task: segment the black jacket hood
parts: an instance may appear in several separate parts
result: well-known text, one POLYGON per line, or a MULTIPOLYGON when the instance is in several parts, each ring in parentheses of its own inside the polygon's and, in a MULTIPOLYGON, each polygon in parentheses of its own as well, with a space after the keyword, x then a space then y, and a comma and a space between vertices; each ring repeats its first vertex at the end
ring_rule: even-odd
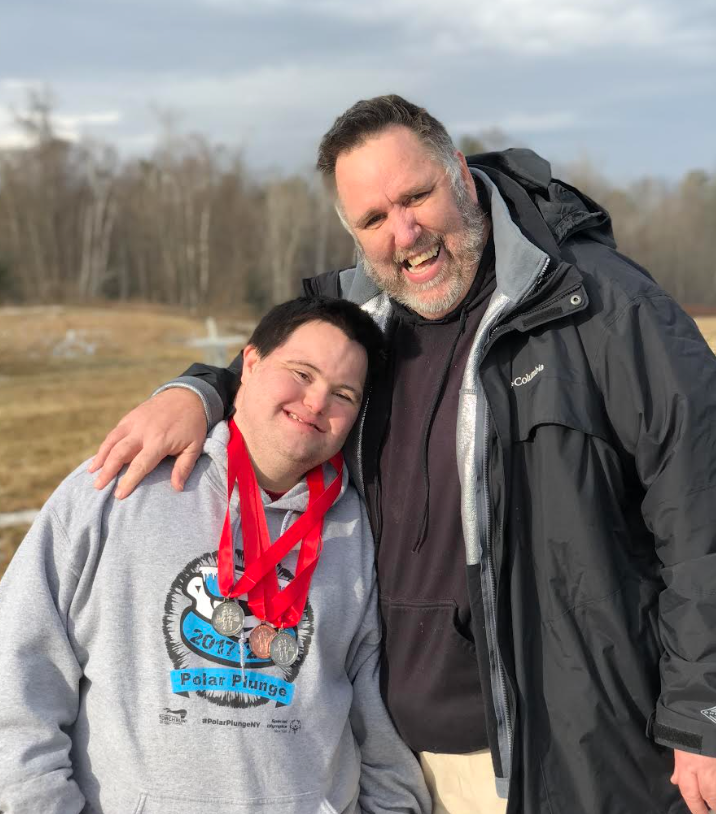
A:
POLYGON ((552 178, 551 164, 529 148, 512 148, 502 151, 477 154, 466 157, 468 167, 484 171, 495 184, 510 208, 513 217, 527 237, 553 257, 558 253, 554 241, 558 246, 578 232, 589 232, 588 237, 612 248, 616 247, 610 214, 604 208, 576 188, 560 180, 552 178), (545 234, 545 223, 552 238, 545 234))

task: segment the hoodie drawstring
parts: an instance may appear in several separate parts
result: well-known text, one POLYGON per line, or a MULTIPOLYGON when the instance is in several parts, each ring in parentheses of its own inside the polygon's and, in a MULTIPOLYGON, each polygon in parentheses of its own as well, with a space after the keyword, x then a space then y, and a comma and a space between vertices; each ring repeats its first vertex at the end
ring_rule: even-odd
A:
POLYGON ((428 451, 430 436, 436 413, 440 402, 444 393, 450 369, 458 342, 465 329, 468 308, 466 306, 461 309, 459 327, 441 373, 435 393, 428 412, 428 417, 422 439, 421 456, 421 466, 425 488, 425 500, 418 538, 412 549, 412 553, 418 553, 426 539, 428 527, 429 515, 430 482, 428 464, 428 451))

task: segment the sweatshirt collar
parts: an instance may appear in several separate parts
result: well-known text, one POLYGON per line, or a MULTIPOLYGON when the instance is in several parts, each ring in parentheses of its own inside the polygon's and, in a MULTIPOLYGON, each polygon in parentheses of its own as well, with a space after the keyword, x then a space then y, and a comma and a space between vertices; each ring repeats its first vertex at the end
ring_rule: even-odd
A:
MULTIPOLYGON (((229 440, 229 429, 226 421, 220 421, 209 433, 204 444, 203 453, 209 456, 215 465, 209 470, 213 485, 225 495, 228 475, 228 461, 227 448, 229 440)), ((308 507, 308 487, 305 477, 274 502, 264 489, 260 489, 263 503, 271 510, 302 512, 308 507)), ((325 485, 329 485, 336 475, 336 471, 330 463, 326 461, 323 465, 325 485)), ((348 469, 344 464, 341 489, 336 502, 340 500, 347 490, 349 478, 348 469)), ((235 497, 238 493, 236 485, 234 487, 235 497)))

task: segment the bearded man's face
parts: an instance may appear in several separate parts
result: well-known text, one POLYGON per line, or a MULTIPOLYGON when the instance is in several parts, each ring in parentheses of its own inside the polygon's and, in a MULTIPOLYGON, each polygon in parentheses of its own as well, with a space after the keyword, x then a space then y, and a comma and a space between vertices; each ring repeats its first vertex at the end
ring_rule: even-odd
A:
POLYGON ((402 126, 394 126, 368 139, 359 146, 338 157, 335 174, 337 190, 342 213, 356 241, 360 258, 367 274, 394 299, 427 318, 438 318, 449 312, 465 297, 475 276, 487 229, 487 218, 478 207, 473 183, 466 168, 455 188, 441 163, 437 161, 414 133, 402 126))

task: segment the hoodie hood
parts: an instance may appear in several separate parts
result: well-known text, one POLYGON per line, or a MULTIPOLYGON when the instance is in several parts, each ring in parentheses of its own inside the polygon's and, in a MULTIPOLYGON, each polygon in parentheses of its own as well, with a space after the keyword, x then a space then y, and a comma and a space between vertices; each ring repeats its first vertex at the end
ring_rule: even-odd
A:
MULTIPOLYGON (((228 459, 227 448, 230 436, 227 421, 221 421, 210 431, 205 441, 203 453, 212 459, 214 466, 210 468, 208 475, 213 485, 225 495, 228 475, 228 459)), ((275 501, 261 488, 261 493, 264 506, 269 510, 275 510, 283 512, 304 512, 308 505, 309 492, 305 477, 291 489, 275 501)), ((336 476, 337 472, 330 463, 326 461, 323 465, 325 485, 328 486, 336 476)), ((346 492, 349 480, 348 467, 344 465, 343 470, 341 490, 337 499, 336 504, 342 499, 346 492)), ((234 485, 233 495, 238 501, 238 487, 234 485)), ((235 508, 239 504, 232 499, 232 504, 235 508)))

